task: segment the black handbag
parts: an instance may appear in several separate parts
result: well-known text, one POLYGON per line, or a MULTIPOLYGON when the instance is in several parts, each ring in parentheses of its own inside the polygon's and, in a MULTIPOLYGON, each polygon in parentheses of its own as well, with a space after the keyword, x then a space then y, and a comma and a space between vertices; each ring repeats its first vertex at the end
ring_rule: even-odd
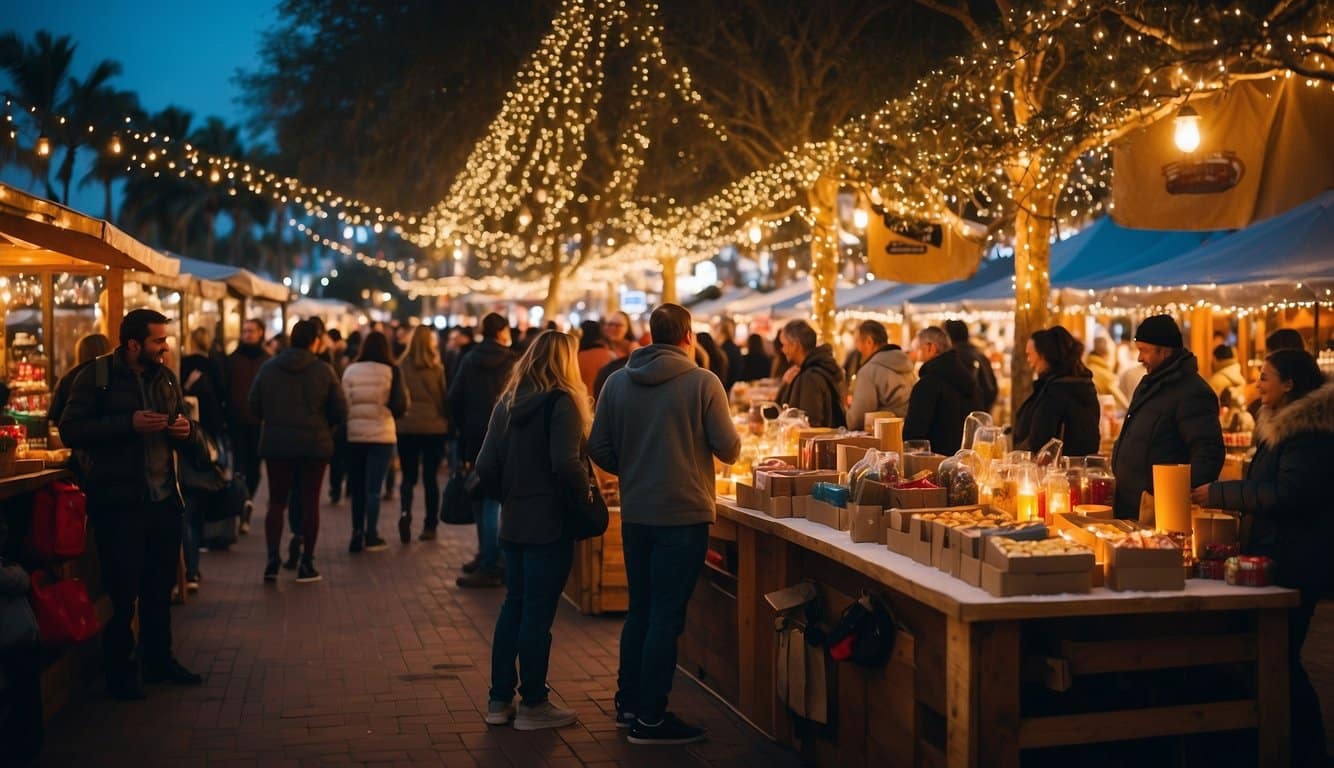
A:
POLYGON ((445 524, 456 525, 472 525, 475 521, 473 510, 473 503, 466 489, 467 477, 460 466, 455 468, 445 487, 443 495, 440 518, 445 524))

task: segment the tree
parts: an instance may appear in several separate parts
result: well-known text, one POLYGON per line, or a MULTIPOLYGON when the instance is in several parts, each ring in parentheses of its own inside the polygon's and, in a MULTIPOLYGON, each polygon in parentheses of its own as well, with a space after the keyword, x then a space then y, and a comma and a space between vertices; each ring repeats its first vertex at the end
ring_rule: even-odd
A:
MULTIPOLYGON (((15 89, 15 97, 25 106, 34 110, 33 116, 39 135, 51 139, 56 126, 53 118, 62 102, 62 94, 75 50, 69 36, 55 38, 46 30, 37 31, 32 43, 26 43, 13 31, 0 36, 0 67, 8 73, 15 89)), ((43 179, 46 194, 52 198, 57 198, 49 180, 49 157, 41 157, 34 151, 29 157, 29 168, 34 177, 43 179)))
POLYGON ((1016 322, 1012 362, 1014 403, 1026 397, 1032 383, 1022 340, 1050 322, 1050 240, 1071 175, 1080 161, 1129 132, 1173 113, 1184 100, 1215 93, 1237 78, 1264 77, 1298 67, 1314 76, 1331 71, 1327 10, 1319 0, 1254 0, 1225 8, 1212 3, 1179 3, 1168 7, 1146 0, 1102 0, 1073 4, 1060 0, 1038 0, 1019 6, 997 0, 994 18, 980 18, 964 0, 917 0, 957 21, 974 41, 973 51, 921 80, 907 97, 895 100, 842 135, 850 166, 860 169, 867 184, 879 184, 892 205, 904 214, 939 220, 966 206, 1012 234, 1015 248, 1016 322))
POLYGON ((100 125, 104 127, 117 119, 117 115, 107 112, 117 104, 107 101, 105 88, 107 81, 121 73, 121 65, 115 61, 103 60, 96 65, 85 79, 69 78, 66 90, 67 96, 58 108, 67 120, 59 123, 60 142, 65 148, 63 160, 57 172, 57 179, 61 182, 62 194, 61 201, 68 204, 70 185, 73 178, 76 155, 79 149, 88 139, 90 132, 86 129, 100 125))
MULTIPOLYGON (((101 184, 104 191, 104 218, 108 221, 114 221, 113 198, 113 184, 126 177, 126 163, 124 157, 126 141, 119 133, 111 130, 111 140, 97 152, 91 167, 79 182, 80 189, 96 184, 101 184), (114 142, 116 150, 110 145, 114 142)), ((137 93, 105 87, 98 90, 91 100, 94 112, 100 116, 94 124, 105 129, 114 129, 127 117, 135 124, 147 118, 140 106, 137 93)))

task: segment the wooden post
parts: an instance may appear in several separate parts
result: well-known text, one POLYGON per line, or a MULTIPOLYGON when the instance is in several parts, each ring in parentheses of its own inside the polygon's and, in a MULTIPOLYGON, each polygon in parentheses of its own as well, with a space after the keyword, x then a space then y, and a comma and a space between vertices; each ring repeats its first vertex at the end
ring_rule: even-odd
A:
POLYGON ((1213 320, 1212 309, 1206 306, 1193 309, 1190 316, 1191 320, 1190 347, 1196 356, 1199 364, 1199 374, 1206 378, 1212 374, 1212 351, 1210 347, 1213 330, 1213 320))
POLYGON ((764 599, 765 594, 791 585, 789 554, 790 546, 782 539, 759 532, 748 526, 737 526, 738 575, 737 582, 737 614, 738 658, 743 660, 739 670, 738 710, 760 729, 781 743, 787 743, 788 724, 784 708, 777 700, 774 673, 776 641, 773 611, 764 599))
POLYGON ((659 255, 659 262, 662 267, 662 303, 678 303, 676 279, 676 268, 678 260, 677 256, 663 253, 659 255))
POLYGON ((124 315, 124 274, 123 270, 113 268, 107 271, 104 287, 107 297, 107 315, 105 319, 108 338, 112 341, 114 347, 118 342, 120 325, 124 315))
POLYGON ((1238 321, 1238 337, 1236 355, 1242 369, 1242 374, 1248 382, 1252 380, 1250 362, 1255 357, 1252 348, 1250 330, 1251 320, 1248 315, 1243 315, 1238 321))
POLYGON ((607 287, 605 316, 609 317, 620 309, 619 296, 619 284, 614 281, 608 283, 607 287))
POLYGON ((1019 626, 1017 622, 970 623, 950 617, 947 622, 946 655, 946 763, 951 768, 973 768, 981 765, 1011 767, 1019 765, 1019 667, 1020 663, 1019 626))
POLYGON ((1259 766, 1280 766, 1289 764, 1291 730, 1289 661, 1288 656, 1288 612, 1285 608, 1258 611, 1257 642, 1257 685, 1259 766))

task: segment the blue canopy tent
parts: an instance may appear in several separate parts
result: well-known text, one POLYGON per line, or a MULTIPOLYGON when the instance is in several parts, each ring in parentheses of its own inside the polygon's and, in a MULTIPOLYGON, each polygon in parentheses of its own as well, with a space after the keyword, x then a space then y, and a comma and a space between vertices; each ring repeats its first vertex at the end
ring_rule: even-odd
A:
POLYGON ((1092 277, 1079 282, 1077 287, 1091 289, 1138 286, 1224 285, 1334 281, 1334 190, 1329 190, 1299 206, 1223 237, 1208 240, 1195 249, 1154 265, 1092 277))
POLYGON ((1160 264, 1226 235, 1226 231, 1210 231, 1190 232, 1131 229, 1118 225, 1109 217, 1103 217, 1071 238, 1053 245, 1052 264, 1053 287, 1067 287, 1086 288, 1099 279, 1116 279, 1127 272, 1160 264))

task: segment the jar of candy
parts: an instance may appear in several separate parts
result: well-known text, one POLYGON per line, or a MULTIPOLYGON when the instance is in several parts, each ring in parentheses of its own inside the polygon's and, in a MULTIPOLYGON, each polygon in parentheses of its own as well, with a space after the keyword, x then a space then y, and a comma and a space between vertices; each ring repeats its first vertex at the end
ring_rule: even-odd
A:
POLYGON ((1054 468, 1047 472, 1045 483, 1045 507, 1043 511, 1044 519, 1050 522, 1056 515, 1071 511, 1070 487, 1065 470, 1058 468, 1054 468))
POLYGON ((1109 467, 1107 458, 1100 456, 1087 456, 1085 460, 1085 465, 1081 499, 1081 503, 1114 506, 1115 502, 1116 483, 1115 478, 1109 467))

